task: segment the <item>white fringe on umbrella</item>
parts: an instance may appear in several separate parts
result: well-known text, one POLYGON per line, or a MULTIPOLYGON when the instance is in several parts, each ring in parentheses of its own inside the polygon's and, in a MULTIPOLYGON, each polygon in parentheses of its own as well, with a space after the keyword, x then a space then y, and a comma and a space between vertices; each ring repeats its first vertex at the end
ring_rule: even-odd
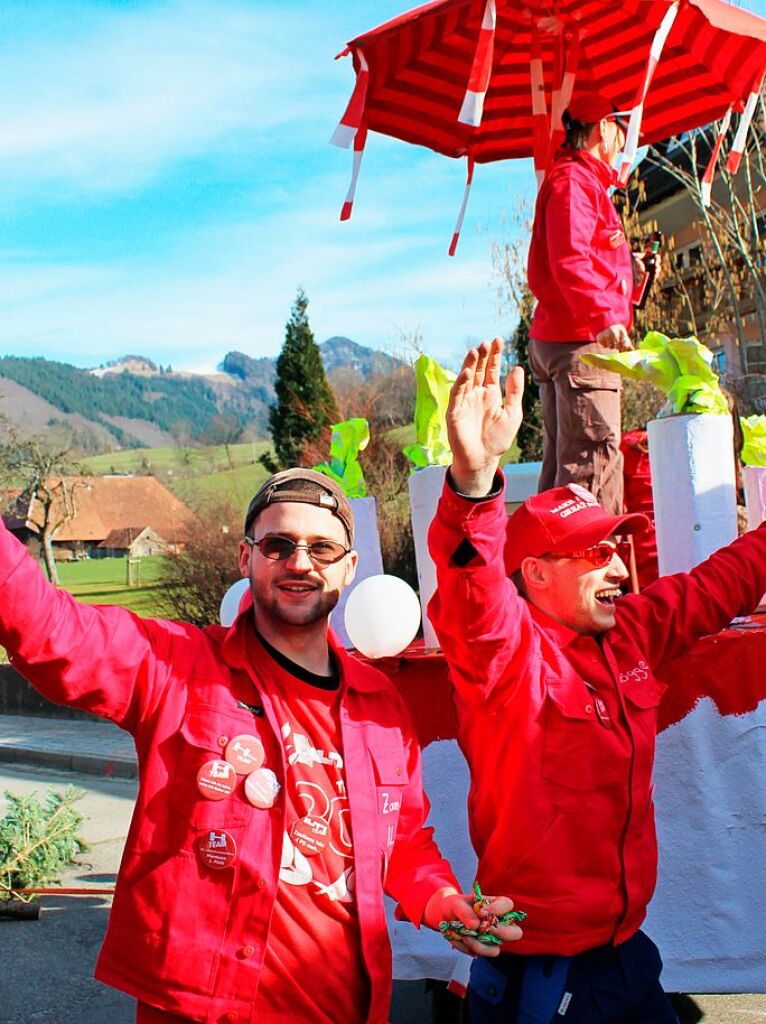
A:
POLYGON ((485 99, 490 82, 494 48, 494 39, 496 23, 496 15, 495 0, 486 0, 486 3, 467 89, 458 117, 458 122, 475 127, 481 126, 485 99))
POLYGON ((679 7, 679 0, 675 0, 672 6, 668 8, 661 23, 656 32, 651 47, 643 87, 640 98, 632 110, 627 133, 622 162, 619 169, 618 180, 621 187, 626 184, 634 163, 637 151, 645 99, 656 68, 659 61, 666 41, 678 13, 679 7))
POLYGON ((474 167, 474 160, 469 155, 467 163, 467 179, 462 202, 455 229, 448 252, 449 256, 454 256, 455 254, 461 231, 473 177, 474 167))
POLYGON ((746 143, 747 134, 754 112, 764 76, 760 76, 757 86, 748 97, 743 114, 741 115, 738 127, 726 165, 726 170, 733 174, 737 172, 746 143))

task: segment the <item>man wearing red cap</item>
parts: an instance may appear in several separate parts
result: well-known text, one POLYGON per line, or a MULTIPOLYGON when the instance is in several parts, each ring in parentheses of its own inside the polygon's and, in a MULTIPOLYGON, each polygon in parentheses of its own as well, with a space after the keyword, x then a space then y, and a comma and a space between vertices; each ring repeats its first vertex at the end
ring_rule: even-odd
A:
POLYGON ((538 194, 528 261, 528 284, 537 301, 530 327, 529 358, 540 389, 544 429, 544 448, 540 490, 573 482, 590 490, 607 510, 616 514, 622 511, 622 459, 620 451, 620 378, 615 374, 585 365, 579 357, 588 352, 631 349, 632 302, 637 291, 633 273, 643 274, 643 263, 632 255, 608 189, 616 182, 614 163, 625 142, 626 114, 618 111, 609 98, 589 91, 574 97, 564 115, 565 141, 538 194))
POLYGON ((507 377, 504 400, 498 383, 503 342, 497 339, 469 352, 452 391, 446 419, 454 460, 428 537, 439 584, 428 610, 450 668, 459 720, 459 741, 470 767, 469 819, 481 886, 508 894, 528 913, 522 939, 490 965, 474 962, 470 990, 473 1024, 676 1024, 677 1018, 659 983, 661 963, 657 949, 640 929, 656 880, 657 851, 652 796, 652 776, 658 705, 665 687, 653 677, 658 665, 683 654, 700 636, 719 631, 735 615, 751 612, 766 587, 766 528, 755 530, 720 551, 689 573, 661 578, 638 595, 622 595, 628 573, 617 552, 613 537, 645 528, 644 515, 610 515, 579 485, 552 488, 529 499, 507 519, 497 461, 512 444, 521 420, 522 371, 517 368, 507 377))
MULTIPOLYGON (((516 925, 478 920, 473 896, 463 895, 424 823, 428 806, 421 787, 420 753, 403 702, 383 673, 349 656, 331 637, 327 618, 356 571, 353 510, 336 482, 312 470, 292 469, 272 476, 253 497, 246 515, 238 565, 250 588, 233 625, 200 629, 181 623, 141 618, 121 608, 85 606, 50 585, 24 547, 0 524, 0 640, 20 672, 49 699, 109 718, 136 738, 140 785, 96 976, 138 999, 137 1024, 286 1024, 386 1024, 391 994, 391 953, 383 902, 385 890, 412 922, 436 928, 445 920, 488 929, 505 941, 521 935, 516 925)), ((472 954, 492 955, 498 951, 464 935, 452 944, 472 954)), ((511 910, 510 900, 498 899, 478 911, 485 919, 511 910)))

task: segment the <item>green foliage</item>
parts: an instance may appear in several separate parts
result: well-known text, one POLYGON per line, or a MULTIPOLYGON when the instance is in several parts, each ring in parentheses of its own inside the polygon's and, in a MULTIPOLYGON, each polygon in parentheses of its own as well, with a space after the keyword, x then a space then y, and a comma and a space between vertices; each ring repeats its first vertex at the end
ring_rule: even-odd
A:
POLYGON ((278 467, 287 468, 299 464, 306 445, 316 442, 329 430, 330 424, 339 418, 336 402, 327 380, 320 352, 310 327, 307 315, 308 298, 300 288, 287 323, 284 344, 277 361, 275 385, 276 403, 270 411, 269 421, 278 467))
MULTIPOLYGON (((87 849, 87 845, 78 833, 85 817, 72 806, 84 794, 70 786, 61 793, 49 791, 45 803, 41 803, 35 792, 21 797, 6 791, 7 812, 0 822, 0 899, 10 899, 13 891, 25 888, 45 886, 57 881, 61 871, 81 852, 87 849)), ((33 897, 21 896, 26 901, 33 897)))

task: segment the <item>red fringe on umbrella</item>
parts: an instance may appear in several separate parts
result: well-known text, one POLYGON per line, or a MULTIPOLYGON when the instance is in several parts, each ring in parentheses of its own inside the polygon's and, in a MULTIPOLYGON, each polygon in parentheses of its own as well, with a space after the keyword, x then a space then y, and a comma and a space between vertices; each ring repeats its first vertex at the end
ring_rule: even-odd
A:
POLYGON ((530 66, 532 95, 533 157, 534 166, 539 188, 544 177, 547 165, 550 136, 543 72, 543 66, 540 39, 537 25, 533 23, 532 30, 531 61, 530 66))
MULTIPOLYGON (((330 141, 334 145, 348 149, 354 140, 363 120, 367 90, 369 81, 369 70, 367 62, 361 51, 357 51, 359 66, 355 86, 347 107, 330 141)), ((347 55, 350 51, 346 49, 337 55, 336 59, 347 55)))
POLYGON ((701 181, 702 206, 706 207, 710 207, 712 187, 717 163, 722 144, 729 127, 734 106, 730 106, 722 120, 713 150, 701 181))
POLYGON ((340 214, 340 221, 346 221, 351 217, 359 173, 364 149, 367 137, 367 126, 364 119, 357 130, 353 140, 353 145, 354 151, 352 177, 348 192, 340 214))

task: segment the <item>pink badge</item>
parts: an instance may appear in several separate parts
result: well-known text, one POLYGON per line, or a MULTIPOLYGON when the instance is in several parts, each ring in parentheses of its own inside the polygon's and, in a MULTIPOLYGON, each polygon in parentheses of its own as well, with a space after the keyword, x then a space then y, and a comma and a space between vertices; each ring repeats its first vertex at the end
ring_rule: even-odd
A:
POLYGON ((202 834, 197 841, 197 851, 200 858, 207 867, 216 870, 223 869, 230 865, 236 855, 236 844, 232 835, 224 830, 209 830, 202 834))
POLYGON ((265 757, 263 745, 258 737, 250 734, 241 734, 231 739, 226 747, 225 758, 234 768, 238 775, 246 775, 261 767, 265 757))
POLYGON ((267 768, 259 768, 246 777, 244 786, 246 798, 253 806, 263 809, 271 808, 274 804, 280 789, 280 785, 274 772, 267 768))
POLYGON ((306 816, 293 824, 290 830, 290 836, 295 847, 299 849, 307 857, 321 853, 327 845, 326 838, 329 828, 328 824, 324 819, 310 816, 306 816))
POLYGON ((206 762, 199 770, 197 776, 197 786, 202 796, 209 800, 223 800, 231 795, 237 785, 237 775, 233 766, 224 760, 217 759, 206 762))

